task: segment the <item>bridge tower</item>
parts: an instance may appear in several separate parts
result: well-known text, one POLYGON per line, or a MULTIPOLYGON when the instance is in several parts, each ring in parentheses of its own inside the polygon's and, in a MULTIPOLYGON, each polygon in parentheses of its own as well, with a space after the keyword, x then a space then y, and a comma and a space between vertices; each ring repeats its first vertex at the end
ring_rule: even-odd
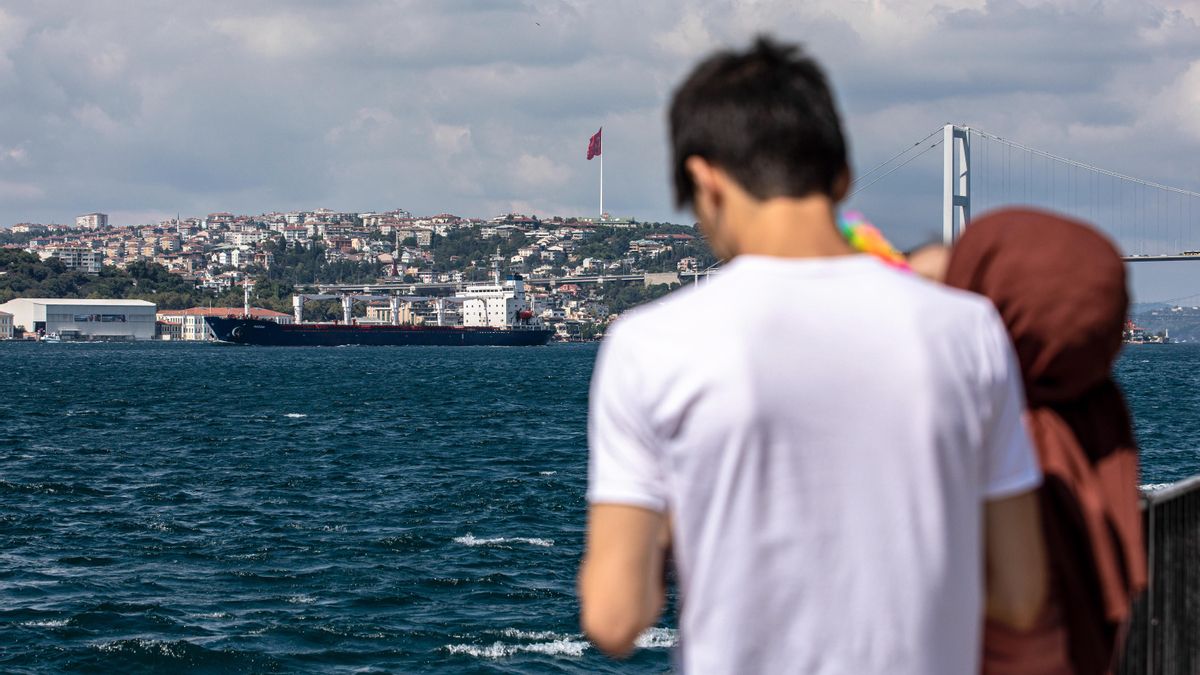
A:
POLYGON ((946 124, 943 129, 943 242, 947 246, 953 245, 961 235, 971 216, 970 127, 946 124))

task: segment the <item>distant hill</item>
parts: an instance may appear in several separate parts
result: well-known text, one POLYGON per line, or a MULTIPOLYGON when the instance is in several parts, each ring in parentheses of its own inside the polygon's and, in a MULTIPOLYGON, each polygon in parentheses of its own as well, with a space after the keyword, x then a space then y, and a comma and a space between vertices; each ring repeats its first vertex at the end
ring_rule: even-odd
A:
POLYGON ((67 269, 63 262, 56 258, 41 259, 36 255, 15 249, 0 249, 0 304, 19 297, 140 299, 153 302, 161 309, 176 309, 215 303, 230 306, 240 306, 242 296, 241 289, 231 290, 221 296, 198 289, 194 283, 170 272, 160 265, 144 261, 133 262, 124 270, 105 266, 97 276, 67 269))

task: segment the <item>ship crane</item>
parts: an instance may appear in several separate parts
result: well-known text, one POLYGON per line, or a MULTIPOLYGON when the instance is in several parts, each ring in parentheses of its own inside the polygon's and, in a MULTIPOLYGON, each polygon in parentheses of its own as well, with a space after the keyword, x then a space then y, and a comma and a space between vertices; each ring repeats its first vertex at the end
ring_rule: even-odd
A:
POLYGON ((392 319, 392 325, 399 325, 399 306, 401 302, 434 302, 436 307, 437 326, 445 325, 444 312, 446 303, 461 304, 464 298, 450 297, 389 294, 353 293, 299 293, 293 295, 294 320, 297 325, 303 323, 303 309, 306 301, 340 300, 343 312, 343 323, 352 324, 354 303, 358 301, 388 301, 392 319))

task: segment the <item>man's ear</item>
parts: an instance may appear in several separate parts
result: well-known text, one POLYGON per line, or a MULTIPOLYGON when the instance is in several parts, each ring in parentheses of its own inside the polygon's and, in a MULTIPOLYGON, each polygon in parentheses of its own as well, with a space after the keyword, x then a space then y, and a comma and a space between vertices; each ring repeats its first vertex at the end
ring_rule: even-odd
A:
POLYGON ((723 197, 717 168, 706 160, 693 154, 685 159, 685 167, 692 179, 695 190, 694 198, 697 205, 702 204, 706 207, 713 206, 720 202, 723 197))
POLYGON ((849 166, 845 166, 838 174, 833 183, 831 197, 833 202, 836 204, 846 199, 851 183, 851 174, 849 166))

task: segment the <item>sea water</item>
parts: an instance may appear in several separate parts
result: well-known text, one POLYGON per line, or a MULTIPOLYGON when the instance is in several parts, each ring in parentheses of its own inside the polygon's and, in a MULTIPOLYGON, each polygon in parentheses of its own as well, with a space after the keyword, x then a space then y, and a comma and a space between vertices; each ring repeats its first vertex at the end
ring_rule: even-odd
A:
MULTIPOLYGON (((618 664, 601 656, 578 632, 574 582, 583 541, 587 393, 595 345, 558 345, 541 348, 239 348, 197 344, 0 344, 0 673, 267 672, 663 672, 678 638, 670 619, 642 635, 632 659, 618 664)), ((1135 412, 1143 448, 1143 483, 1160 484, 1200 472, 1200 347, 1147 345, 1127 348, 1117 369, 1135 412)))

